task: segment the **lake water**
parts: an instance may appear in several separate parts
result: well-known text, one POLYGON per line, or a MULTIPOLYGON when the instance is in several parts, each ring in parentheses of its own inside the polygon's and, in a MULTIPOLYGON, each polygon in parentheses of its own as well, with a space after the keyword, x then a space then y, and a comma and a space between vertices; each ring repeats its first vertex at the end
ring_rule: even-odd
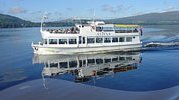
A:
MULTIPOLYGON (((92 86, 108 89, 123 91, 135 91, 140 92, 160 90, 175 87, 179 85, 179 47, 169 47, 149 50, 138 52, 132 52, 124 53, 118 52, 102 54, 80 55, 76 55, 62 56, 58 55, 52 56, 34 56, 31 46, 32 41, 37 43, 41 38, 39 28, 18 28, 16 29, 0 29, 0 50, 1 48, 0 56, 1 54, 0 63, 0 92, 1 92, 26 82, 29 82, 34 80, 41 79, 41 83, 35 85, 42 85, 45 89, 46 85, 46 79, 49 80, 58 79, 56 80, 68 81, 77 84, 92 86), (66 62, 70 63, 70 68, 67 68, 67 64, 66 62), (56 67, 58 64, 62 66, 60 68, 56 67), (91 63, 86 64, 85 60, 91 63), (51 69, 47 66, 52 65, 51 69), (102 59, 105 63, 101 63, 102 59), (79 63, 78 69, 77 67, 77 63, 79 63), (98 64, 93 64, 95 62, 98 64)), ((144 26, 144 31, 142 39, 143 43, 152 42, 150 41, 159 42, 168 42, 179 41, 179 25, 164 25, 162 26, 144 26)), ((56 86, 60 87, 60 84, 56 86)))

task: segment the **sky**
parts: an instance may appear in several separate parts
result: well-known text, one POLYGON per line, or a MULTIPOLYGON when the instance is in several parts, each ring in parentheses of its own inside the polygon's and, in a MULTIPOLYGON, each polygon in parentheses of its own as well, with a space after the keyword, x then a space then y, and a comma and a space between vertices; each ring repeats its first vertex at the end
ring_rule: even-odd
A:
POLYGON ((144 14, 149 13, 156 13, 154 12, 160 13, 170 11, 178 11, 179 9, 179 0, 0 0, 0 13, 5 14, 11 15, 27 20, 35 22, 40 22, 41 18, 45 12, 46 12, 49 21, 53 21, 66 19, 73 18, 93 18, 95 15, 95 18, 105 19, 114 18, 119 18, 132 16, 144 14))

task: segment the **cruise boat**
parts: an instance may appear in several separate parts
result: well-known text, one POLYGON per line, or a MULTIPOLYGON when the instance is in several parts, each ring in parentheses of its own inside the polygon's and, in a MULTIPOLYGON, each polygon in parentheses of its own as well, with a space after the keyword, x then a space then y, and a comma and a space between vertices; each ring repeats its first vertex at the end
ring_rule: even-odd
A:
POLYGON ((141 33, 140 26, 138 25, 131 25, 111 24, 106 24, 102 21, 90 21, 85 24, 76 24, 73 27, 64 29, 43 29, 43 19, 41 23, 41 28, 40 30, 42 38, 42 42, 40 42, 37 44, 32 43, 32 47, 34 51, 35 54, 41 54, 39 55, 50 54, 71 54, 80 53, 78 54, 87 53, 100 53, 104 52, 121 51, 127 51, 140 50, 141 45, 140 36, 141 38, 141 33))
POLYGON ((93 77, 99 79, 103 78, 107 76, 113 76, 115 73, 124 72, 137 69, 139 64, 140 63, 142 59, 141 58, 140 52, 127 52, 125 53, 117 53, 95 54, 83 54, 77 55, 79 54, 73 55, 34 55, 33 61, 34 65, 36 63, 43 63, 44 65, 42 72, 43 77, 53 77, 65 74, 71 74, 75 76, 75 82, 81 82, 90 80, 93 77))

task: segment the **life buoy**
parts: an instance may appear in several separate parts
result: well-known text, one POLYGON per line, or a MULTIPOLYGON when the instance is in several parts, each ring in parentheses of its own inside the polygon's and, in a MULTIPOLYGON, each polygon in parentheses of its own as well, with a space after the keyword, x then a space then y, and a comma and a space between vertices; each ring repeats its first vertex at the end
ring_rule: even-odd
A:
POLYGON ((38 48, 37 47, 33 48, 37 51, 38 51, 38 48))

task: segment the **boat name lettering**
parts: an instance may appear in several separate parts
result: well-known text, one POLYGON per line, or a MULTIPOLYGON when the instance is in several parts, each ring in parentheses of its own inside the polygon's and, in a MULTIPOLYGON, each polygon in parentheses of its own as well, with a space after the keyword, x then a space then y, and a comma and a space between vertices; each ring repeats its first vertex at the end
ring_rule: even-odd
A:
POLYGON ((108 36, 112 34, 110 33, 97 33, 97 35, 102 36, 106 36, 104 35, 108 36))

